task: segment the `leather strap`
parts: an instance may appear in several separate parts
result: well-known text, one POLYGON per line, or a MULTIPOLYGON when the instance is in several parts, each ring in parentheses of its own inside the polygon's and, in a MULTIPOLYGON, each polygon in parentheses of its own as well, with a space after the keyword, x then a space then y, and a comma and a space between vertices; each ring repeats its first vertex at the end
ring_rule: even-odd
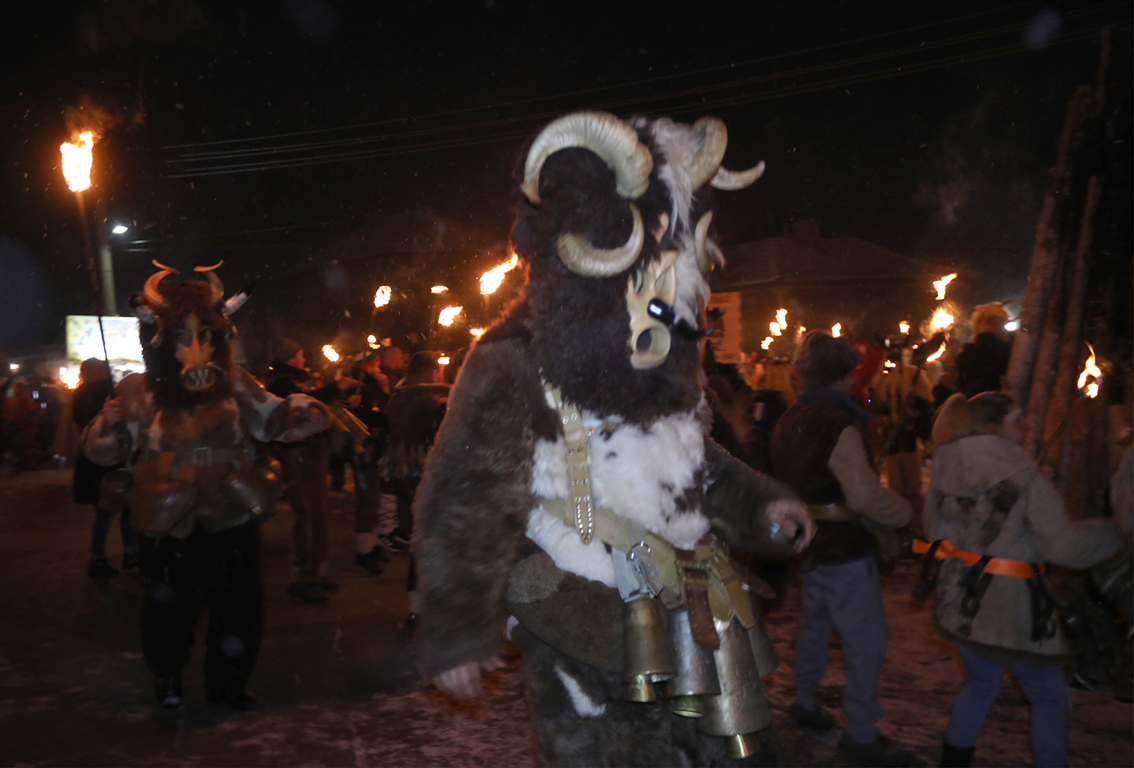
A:
MULTIPOLYGON (((982 572, 989 574, 1029 579, 1037 575, 1045 575, 1045 565, 994 557, 988 560, 982 572)), ((933 555, 936 560, 943 560, 952 557, 972 566, 976 564, 986 556, 980 554, 958 550, 947 540, 942 540, 933 555)), ((915 539, 913 543, 913 553, 918 554, 926 554, 932 546, 929 542, 915 539)))

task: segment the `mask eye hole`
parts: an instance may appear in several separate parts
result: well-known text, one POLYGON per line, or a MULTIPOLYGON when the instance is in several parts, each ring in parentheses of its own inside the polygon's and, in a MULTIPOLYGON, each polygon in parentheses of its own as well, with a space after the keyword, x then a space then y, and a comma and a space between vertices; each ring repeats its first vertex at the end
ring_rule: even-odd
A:
POLYGON ((188 329, 179 329, 175 335, 175 340, 178 346, 189 347, 192 343, 193 339, 193 335, 188 329))
POLYGON ((198 343, 201 345, 205 345, 211 342, 212 333, 211 329, 205 328, 198 332, 197 337, 198 343))

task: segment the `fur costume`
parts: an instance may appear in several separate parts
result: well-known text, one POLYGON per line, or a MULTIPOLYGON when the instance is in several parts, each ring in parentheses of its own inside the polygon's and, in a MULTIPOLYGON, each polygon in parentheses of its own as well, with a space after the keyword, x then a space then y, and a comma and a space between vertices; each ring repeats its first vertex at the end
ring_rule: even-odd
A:
MULTIPOLYGON (((704 545, 711 530, 729 544, 763 556, 788 557, 792 551, 762 514, 773 500, 795 498, 790 490, 733 459, 708 438, 709 414, 699 379, 708 272, 721 256, 707 236, 710 215, 705 185, 736 189, 753 181, 763 167, 735 174, 720 167, 726 140, 723 123, 708 117, 689 127, 666 119, 626 123, 604 113, 576 113, 553 122, 534 140, 523 171, 524 194, 512 236, 513 248, 530 270, 525 295, 472 349, 453 388, 449 408, 427 462, 416 502, 415 548, 424 600, 418 650, 421 667, 428 676, 494 657, 507 624, 523 652, 539 754, 546 765, 730 765, 725 738, 698 732, 698 720, 674 715, 664 693, 655 701, 626 701, 624 622, 629 603, 619 587, 618 550, 586 528, 577 505, 574 525, 548 510, 579 501, 576 483, 588 482, 594 508, 607 509, 636 535, 659 537, 687 554, 704 545), (585 438, 589 475, 584 482, 570 463, 567 427, 585 438)), ((726 623, 709 620, 709 639, 725 643, 726 623)), ((665 612, 683 610, 681 596, 670 593, 665 612)), ((757 740, 767 742, 766 720, 757 740)))

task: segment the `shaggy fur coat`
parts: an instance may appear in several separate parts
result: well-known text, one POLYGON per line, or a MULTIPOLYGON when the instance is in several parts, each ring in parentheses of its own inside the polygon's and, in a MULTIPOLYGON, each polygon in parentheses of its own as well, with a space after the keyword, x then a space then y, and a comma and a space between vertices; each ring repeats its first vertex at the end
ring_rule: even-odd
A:
MULTIPOLYGON (((1116 526, 1110 520, 1069 521, 1058 492, 1022 447, 998 435, 976 435, 944 444, 935 449, 924 514, 925 529, 929 540, 948 539, 959 550, 1032 563, 1048 562, 1071 568, 1086 568, 1116 553, 1121 543, 1116 526)), ((1067 642, 1056 623, 1056 637, 1033 641, 1031 604, 1026 579, 1008 576, 993 576, 975 617, 970 619, 961 614, 961 603, 967 593, 961 582, 970 566, 952 557, 942 563, 937 590, 936 624, 944 637, 996 659, 1021 658, 1040 663, 1059 663, 1068 652, 1067 642)))

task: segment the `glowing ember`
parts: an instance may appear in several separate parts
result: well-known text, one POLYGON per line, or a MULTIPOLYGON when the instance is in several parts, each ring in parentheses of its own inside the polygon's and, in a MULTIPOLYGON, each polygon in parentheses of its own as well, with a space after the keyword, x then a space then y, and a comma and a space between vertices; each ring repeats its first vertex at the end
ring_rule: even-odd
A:
POLYGON ((786 329, 787 325, 786 322, 787 310, 783 308, 777 309, 776 317, 776 321, 782 328, 786 329))
POLYGON ((434 294, 439 294, 447 292, 449 290, 447 286, 441 285, 432 286, 431 291, 434 294))
POLYGON ((940 348, 935 352, 926 358, 926 362, 933 362, 939 359, 944 353, 946 349, 946 343, 942 342, 940 348))
POLYGON ((768 350, 774 341, 773 337, 770 336, 765 338, 761 344, 761 348, 764 350, 768 350))
POLYGON ((1098 396, 1099 388, 1099 382, 1102 376, 1102 372, 1096 363, 1096 357, 1092 346, 1088 343, 1090 354, 1085 363, 1078 380, 1077 386, 1079 390, 1083 390, 1086 397, 1093 399, 1098 396))
POLYGON ((837 323, 831 327, 831 332, 832 336, 836 338, 840 337, 842 333, 842 328, 841 323, 837 323))
POLYGON ((947 286, 958 276, 957 273, 952 273, 932 282, 937 293, 936 299, 940 301, 945 299, 947 286))
POLYGON ((336 362, 340 360, 340 355, 331 344, 322 346, 322 353, 330 362, 336 362))
POLYGON ((770 331, 773 336, 780 336, 782 332, 782 328, 780 323, 773 321, 769 325, 770 331))
POLYGON ((375 308, 379 308, 385 306, 390 302, 392 295, 392 290, 391 286, 383 285, 378 288, 375 294, 374 301, 375 308))
POLYGON ((901 321, 899 324, 899 329, 900 333, 904 335, 908 335, 910 330, 910 326, 909 322, 905 321, 901 321))
POLYGON ((931 323, 934 332, 946 329, 953 325, 955 318, 943 308, 939 308, 935 312, 932 318, 931 323))
POLYGON ((447 356, 440 356, 437 361, 439 365, 444 366, 450 364, 450 358, 447 356))
POLYGON ((518 265, 518 257, 514 253, 511 258, 506 262, 484 273, 480 278, 480 292, 484 295, 489 295, 496 291, 503 281, 505 274, 510 271, 518 265))
POLYGON ((450 306, 441 310, 439 315, 438 322, 440 325, 448 327, 452 325, 456 317, 463 311, 463 307, 459 306, 450 306))
POLYGON ((93 132, 88 131, 80 134, 76 144, 66 143, 61 144, 62 160, 62 170, 70 191, 80 192, 90 187, 90 176, 93 163, 92 149, 94 142, 93 132))
POLYGON ((469 332, 474 338, 479 338, 485 333, 485 329, 481 328, 472 328, 469 332))
POLYGON ((64 366, 59 368, 59 380, 69 389, 75 389, 79 384, 79 369, 64 366))

